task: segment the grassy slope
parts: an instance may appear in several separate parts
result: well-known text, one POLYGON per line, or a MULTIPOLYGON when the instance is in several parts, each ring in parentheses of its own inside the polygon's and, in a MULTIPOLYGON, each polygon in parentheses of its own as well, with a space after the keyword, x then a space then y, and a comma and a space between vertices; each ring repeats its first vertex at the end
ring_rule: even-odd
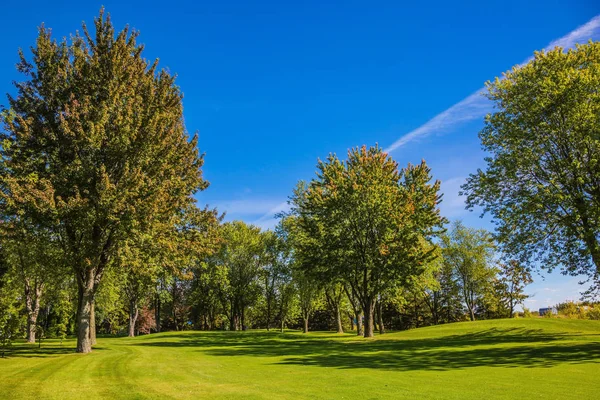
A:
POLYGON ((371 340, 360 339, 352 335, 249 332, 238 333, 226 332, 173 332, 134 338, 100 338, 94 352, 88 355, 72 354, 73 342, 43 344, 41 351, 35 346, 23 344, 16 345, 10 359, 0 359, 0 398, 72 398, 125 398, 176 398, 313 399, 317 398, 374 399, 469 399, 585 399, 598 398, 600 386, 600 321, 541 319, 516 319, 452 324, 384 335, 371 340))

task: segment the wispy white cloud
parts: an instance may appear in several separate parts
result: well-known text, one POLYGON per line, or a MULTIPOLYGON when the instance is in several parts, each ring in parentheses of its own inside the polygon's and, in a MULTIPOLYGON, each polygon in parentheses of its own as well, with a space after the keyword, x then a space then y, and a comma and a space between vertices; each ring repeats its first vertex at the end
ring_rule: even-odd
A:
POLYGON ((264 229, 270 229, 275 227, 277 223, 278 219, 276 218, 276 214, 286 211, 288 211, 290 207, 287 201, 279 203, 267 211, 266 213, 256 220, 251 223, 264 229))
POLYGON ((465 208, 465 197, 459 195, 461 188, 460 186, 465 182, 466 178, 464 176, 460 176, 445 180, 442 180, 440 190, 443 195, 442 201, 440 205, 440 208, 442 215, 448 218, 455 218, 468 212, 465 208))
MULTIPOLYGON (((481 119, 492 110, 492 105, 490 101, 482 95, 486 88, 481 88, 463 100, 437 115, 416 129, 402 136, 391 145, 384 150, 389 153, 397 149, 412 141, 423 138, 435 133, 445 133, 455 128, 459 125, 466 122, 481 119)), ((564 36, 551 42, 544 50, 552 49, 558 46, 565 48, 571 48, 580 43, 584 43, 592 39, 596 39, 600 38, 600 14, 583 25, 564 36)), ((532 58, 530 57, 519 65, 529 62, 532 58)))

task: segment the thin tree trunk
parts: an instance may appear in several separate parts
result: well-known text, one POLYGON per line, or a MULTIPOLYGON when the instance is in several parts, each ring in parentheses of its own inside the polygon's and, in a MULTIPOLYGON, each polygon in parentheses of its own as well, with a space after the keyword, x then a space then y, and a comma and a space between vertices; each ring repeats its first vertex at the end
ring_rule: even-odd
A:
POLYGON ((161 304, 160 299, 158 293, 156 297, 155 308, 155 329, 158 334, 161 330, 161 304))
POLYGON ((382 311, 382 306, 381 301, 378 301, 377 304, 378 312, 377 310, 378 318, 379 332, 380 334, 384 334, 385 333, 385 329, 383 321, 382 311))
POLYGON ((336 306, 335 309, 336 315, 337 333, 339 334, 343 334, 344 332, 342 323, 342 319, 340 310, 339 306, 336 306))
POLYGON ((233 299, 230 302, 230 320, 229 318, 230 331, 235 331, 237 326, 236 321, 237 314, 236 313, 235 303, 233 299))
POLYGON ((303 333, 308 333, 309 327, 309 319, 307 314, 306 313, 303 319, 304 319, 303 333))
POLYGON ((269 277, 268 274, 265 278, 265 296, 267 303, 267 311, 266 328, 268 332, 270 330, 271 314, 271 306, 272 302, 273 292, 270 288, 269 283, 269 277))
POLYGON ((271 303, 270 299, 267 299, 267 316, 266 325, 267 331, 270 331, 270 325, 271 303))
POLYGON ((90 322, 90 328, 89 332, 90 338, 90 342, 92 346, 96 344, 96 332, 95 311, 95 300, 93 297, 91 305, 90 322))
POLYGON ((241 330, 244 331, 246 330, 245 321, 245 307, 246 306, 242 305, 241 310, 241 330))
POLYGON ((176 330, 177 331, 179 331, 179 326, 177 322, 176 305, 176 295, 177 285, 176 281, 174 281, 172 287, 172 316, 176 330))
POLYGON ((357 332, 357 336, 363 336, 364 333, 362 319, 362 314, 360 311, 360 304, 358 300, 353 296, 352 292, 348 287, 344 285, 344 290, 351 305, 354 312, 354 315, 356 319, 357 332))
POLYGON ((474 306, 474 302, 472 294, 471 293, 469 300, 470 300, 468 306, 471 321, 475 321, 474 306))
POLYGON ((133 299, 131 301, 130 299, 129 321, 128 337, 134 337, 135 335, 135 327, 137 319, 139 314, 139 310, 137 304, 137 300, 133 299))

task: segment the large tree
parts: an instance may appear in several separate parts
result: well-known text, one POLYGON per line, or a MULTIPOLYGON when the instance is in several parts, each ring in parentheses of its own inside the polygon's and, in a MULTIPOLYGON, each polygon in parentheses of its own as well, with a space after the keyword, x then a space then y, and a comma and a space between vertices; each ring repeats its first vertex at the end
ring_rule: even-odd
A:
POLYGON ((292 211, 295 221, 297 255, 303 268, 327 279, 335 277, 347 283, 360 303, 365 317, 364 337, 373 337, 373 315, 377 296, 393 285, 401 284, 410 277, 421 273, 425 263, 433 256, 432 247, 425 245, 442 225, 444 220, 439 213, 439 182, 431 182, 430 170, 424 162, 419 165, 399 169, 397 163, 377 146, 369 148, 363 147, 349 150, 347 160, 343 161, 331 154, 326 161, 319 161, 317 175, 304 190, 300 184, 292 198, 292 211))
POLYGON ((479 135, 484 149, 489 155, 486 159, 487 167, 470 176, 463 188, 469 207, 481 206, 484 212, 492 215, 497 224, 497 236, 507 254, 526 265, 552 269, 559 266, 564 273, 599 276, 600 266, 600 146, 600 42, 590 42, 567 51, 559 48, 546 52, 537 52, 533 60, 504 74, 503 78, 487 83, 488 98, 494 102, 496 110, 485 118, 485 126, 479 135))
POLYGON ((192 194, 208 186, 201 173, 203 158, 198 152, 196 135, 191 139, 183 123, 182 93, 169 73, 143 58, 143 47, 136 43, 137 33, 125 29, 116 34, 108 17, 102 11, 95 21, 95 35, 84 25, 81 33, 57 42, 46 27, 41 28, 29 61, 21 51, 18 69, 27 79, 16 84, 17 96, 9 98, 9 108, 2 112, 3 123, 0 174, 1 206, 10 214, 26 216, 40 226, 50 230, 59 237, 65 260, 72 266, 79 287, 77 352, 90 352, 93 340, 94 296, 119 243, 133 232, 147 232, 158 221, 166 223, 178 212, 193 202, 192 194))

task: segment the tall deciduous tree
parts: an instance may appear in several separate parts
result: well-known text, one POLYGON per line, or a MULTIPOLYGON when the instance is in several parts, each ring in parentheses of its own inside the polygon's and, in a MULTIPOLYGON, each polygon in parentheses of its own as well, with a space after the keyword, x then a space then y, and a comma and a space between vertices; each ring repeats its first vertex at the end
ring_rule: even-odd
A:
POLYGON ((198 152, 196 136, 190 139, 183 122, 182 95, 172 75, 142 57, 143 47, 136 43, 137 34, 127 28, 116 34, 109 18, 102 11, 95 21, 95 35, 84 24, 82 32, 60 42, 53 40, 48 29, 41 27, 31 62, 21 52, 18 68, 28 79, 16 84, 17 97, 9 97, 10 107, 1 114, 4 125, 0 172, 1 202, 6 212, 24 215, 58 235, 65 256, 74 271, 79 288, 77 352, 91 352, 94 297, 105 270, 110 263, 118 244, 133 231, 145 232, 158 221, 167 222, 178 212, 193 202, 192 194, 207 187, 201 173, 203 158, 198 152))
POLYGON ((223 296, 224 309, 228 310, 229 325, 231 330, 245 329, 246 323, 246 312, 249 306, 255 302, 260 293, 259 278, 264 257, 263 237, 258 227, 246 224, 241 221, 233 221, 222 226, 222 234, 224 241, 219 251, 211 258, 209 262, 225 268, 226 274, 225 288, 222 292, 223 296))
POLYGON ((292 199, 292 213, 297 215, 296 225, 303 240, 297 240, 303 268, 339 278, 348 283, 361 305, 365 319, 364 337, 373 337, 373 317, 376 298, 388 288, 422 272, 423 266, 432 256, 431 248, 424 245, 442 225, 444 220, 439 213, 439 182, 431 183, 430 170, 424 162, 419 165, 398 170, 398 164, 377 146, 369 148, 363 147, 349 150, 347 160, 343 161, 331 154, 326 161, 319 161, 317 177, 303 191, 299 186, 292 199))
POLYGON ((297 268, 293 270, 292 276, 295 284, 299 302, 299 306, 303 321, 303 333, 308 333, 309 329, 309 321, 313 314, 323 303, 323 291, 320 284, 315 281, 315 276, 309 274, 304 270, 297 268))
POLYGON ((463 188, 469 207, 482 206, 485 213, 490 213, 497 222, 497 237, 508 255, 529 266, 538 265, 549 270, 561 265, 564 273, 600 276, 600 126, 600 42, 591 42, 566 51, 560 48, 545 52, 537 52, 531 62, 506 73, 503 78, 487 83, 488 97, 496 105, 496 111, 486 117, 485 126, 479 134, 484 150, 491 154, 486 159, 487 167, 470 176, 463 188))
POLYGON ((465 305, 472 321, 476 319, 477 306, 486 292, 491 290, 491 283, 497 272, 491 264, 495 247, 490 232, 465 227, 461 222, 454 222, 450 232, 442 237, 442 252, 445 263, 452 268, 453 274, 460 290, 465 305))
POLYGON ((499 266, 500 271, 499 278, 499 284, 500 297, 508 311, 509 318, 513 318, 515 306, 522 304, 529 296, 524 293, 525 286, 533 282, 532 276, 529 270, 515 260, 509 260, 508 262, 502 263, 499 266))

